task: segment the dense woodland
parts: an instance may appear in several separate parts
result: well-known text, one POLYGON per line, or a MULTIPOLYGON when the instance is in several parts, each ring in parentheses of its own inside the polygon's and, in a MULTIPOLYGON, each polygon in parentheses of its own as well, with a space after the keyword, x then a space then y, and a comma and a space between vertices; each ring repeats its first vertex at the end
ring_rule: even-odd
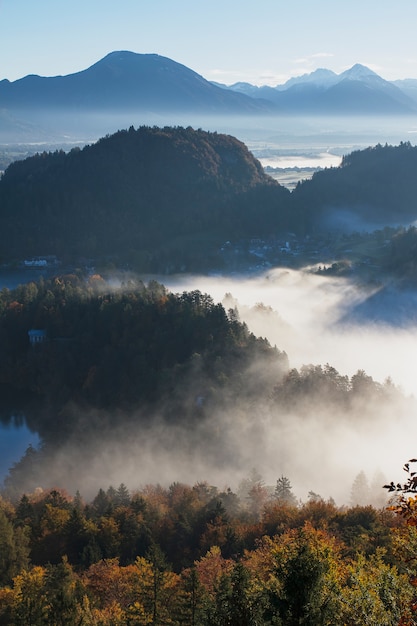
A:
POLYGON ((4 260, 42 254, 54 254, 64 260, 78 258, 114 258, 146 271, 165 271, 171 268, 210 267, 210 255, 225 241, 233 237, 258 236, 267 234, 273 223, 275 229, 287 229, 291 226, 285 205, 290 193, 265 174, 261 166, 242 143, 230 136, 185 128, 144 128, 132 129, 121 131, 81 150, 77 147, 69 152, 44 153, 10 165, 0 181, 0 247, 4 260))
POLYGON ((305 225, 308 230, 325 229, 326 220, 335 215, 338 210, 348 210, 353 217, 358 217, 366 224, 393 225, 407 225, 415 221, 417 214, 417 180, 416 176, 417 166, 417 147, 403 141, 399 146, 379 145, 362 150, 358 150, 344 156, 340 166, 326 169, 315 173, 311 179, 299 183, 293 193, 292 198, 298 210, 306 219, 305 225))
POLYGON ((300 182, 292 194, 264 173, 260 164, 240 141, 230 136, 185 128, 132 127, 118 132, 82 149, 44 153, 10 164, 0 181, 0 248, 3 261, 18 261, 34 255, 56 255, 64 262, 90 258, 119 265, 127 264, 135 270, 157 272, 198 271, 220 267, 224 262, 218 252, 224 242, 283 236, 289 232, 302 236, 326 230, 328 218, 349 210, 352 219, 364 224, 409 226, 416 218, 416 185, 417 147, 402 142, 399 146, 380 145, 346 155, 340 167, 317 172, 311 180, 300 182))
POLYGON ((99 490, 91 502, 85 503, 78 492, 74 497, 58 489, 23 495, 17 502, 0 499, 0 624, 21 625, 63 624, 108 625, 140 624, 221 626, 292 625, 411 625, 416 623, 416 598, 415 594, 417 537, 414 526, 392 512, 359 505, 341 508, 313 493, 305 503, 297 503, 289 480, 283 476, 277 479, 275 489, 268 490, 259 476, 251 476, 238 494, 202 483, 191 486, 175 482, 166 488, 152 484, 131 494, 124 484, 99 490))
MULTIPOLYGON (((3 289, 0 294, 0 381, 3 417, 25 410, 29 424, 47 440, 63 439, 76 429, 79 410, 73 411, 70 407, 103 409, 127 413, 142 408, 142 420, 146 419, 146 408, 162 404, 168 399, 165 417, 168 422, 202 419, 203 409, 197 405, 196 398, 204 397, 204 406, 221 402, 221 394, 227 397, 231 388, 243 399, 253 388, 245 374, 255 360, 261 359, 267 371, 255 380, 264 389, 288 370, 287 356, 262 339, 255 338, 233 312, 228 315, 221 304, 215 304, 210 296, 197 291, 174 294, 155 281, 150 281, 146 287, 141 281, 130 282, 116 289, 109 288, 100 276, 94 275, 87 279, 73 275, 63 275, 49 280, 29 283, 11 291, 3 289), (45 342, 31 347, 28 333, 32 328, 45 331, 45 342)), ((88 429, 93 432, 97 425, 93 423, 88 429)))
MULTIPOLYGON (((259 428, 266 428, 266 414, 276 425, 293 413, 307 418, 313 405, 323 412, 344 415, 343 419, 358 420, 358 415, 372 415, 374 421, 382 409, 395 404, 397 411, 410 402, 389 380, 381 385, 361 370, 351 377, 341 374, 330 365, 307 364, 298 370, 290 367, 287 355, 261 338, 256 338, 239 319, 236 309, 227 310, 199 291, 174 294, 157 282, 132 282, 110 289, 101 276, 64 275, 0 292, 0 408, 3 421, 22 413, 31 428, 40 434, 47 448, 42 451, 47 468, 49 445, 54 449, 72 438, 86 444, 121 426, 141 429, 153 424, 156 415, 168 428, 180 425, 190 430, 190 440, 197 449, 223 448, 228 436, 233 440, 233 421, 239 429, 250 420, 259 428), (31 346, 30 330, 43 330, 45 341, 31 346), (224 415, 222 430, 210 425, 214 414, 224 415), (225 434, 228 414, 237 415, 229 418, 231 433, 225 434)), ((23 461, 14 474, 13 487, 20 492, 50 480, 47 469, 42 473, 42 457, 39 472, 23 461)))
MULTIPOLYGON (((86 458, 91 447, 118 430, 144 433, 157 417, 164 433, 181 426, 189 435, 186 444, 200 456, 230 452, 240 429, 249 437, 298 418, 306 427, 313 411, 327 416, 328 424, 345 419, 360 428, 362 422, 413 405, 389 380, 379 384, 361 370, 349 378, 328 364, 292 367, 286 354, 250 332, 234 308, 228 310, 199 291, 174 294, 158 283, 133 280, 112 289, 99 274, 87 277, 75 272, 0 291, 0 411, 3 422, 21 414, 43 439, 39 450, 30 447, 5 478, 0 503, 0 625, 74 624, 83 625, 162 624, 202 626, 375 624, 404 626, 416 624, 416 501, 403 498, 401 507, 390 510, 365 504, 360 479, 353 485, 350 506, 340 507, 311 491, 307 502, 297 501, 288 478, 282 476, 269 488, 255 472, 234 491, 204 483, 149 484, 130 491, 123 482, 115 487, 104 484, 93 496, 83 494, 86 467, 80 463, 78 490, 64 491, 67 466, 59 453, 69 441, 86 458), (42 330, 42 342, 31 346, 28 332, 42 330), (61 474, 50 471, 54 460, 61 474)), ((232 138, 190 129, 131 129, 80 150, 41 155, 10 165, 0 182, 0 245, 5 258, 47 253, 62 256, 118 256, 141 267, 168 268, 190 262, 196 269, 214 241, 290 230, 305 232, 343 192, 359 208, 368 202, 388 217, 389 198, 397 199, 399 216, 411 216, 416 150, 409 145, 379 147, 347 156, 341 167, 322 172, 291 194, 265 176, 244 146, 232 138), (389 179, 395 162, 405 178, 389 179)), ((413 227, 396 233, 388 249, 386 269, 414 279, 417 253, 417 230, 413 227)))
MULTIPOLYGON (((39 450, 29 447, 24 456, 10 469, 5 481, 5 496, 15 499, 38 488, 66 488, 73 492, 80 488, 89 498, 97 482, 96 460, 112 441, 114 451, 104 466, 109 471, 119 448, 131 457, 152 446, 161 463, 175 465, 175 459, 192 459, 205 467, 223 467, 224 475, 247 468, 240 456, 249 441, 253 458, 263 457, 265 443, 272 434, 279 438, 293 422, 309 429, 317 414, 326 423, 360 429, 365 422, 377 430, 393 412, 398 416, 414 410, 414 400, 406 397, 388 380, 383 383, 376 382, 361 369, 349 378, 330 365, 306 364, 298 369, 291 367, 287 355, 261 338, 256 338, 240 320, 236 308, 227 310, 199 291, 174 294, 157 282, 132 282, 111 289, 100 276, 65 275, 21 286, 11 291, 3 289, 0 294, 0 409, 4 423, 22 414, 29 427, 41 435, 42 444, 39 450), (45 341, 31 346, 28 332, 34 329, 44 330, 45 341)), ((137 464, 137 480, 146 469, 140 455, 137 464)))

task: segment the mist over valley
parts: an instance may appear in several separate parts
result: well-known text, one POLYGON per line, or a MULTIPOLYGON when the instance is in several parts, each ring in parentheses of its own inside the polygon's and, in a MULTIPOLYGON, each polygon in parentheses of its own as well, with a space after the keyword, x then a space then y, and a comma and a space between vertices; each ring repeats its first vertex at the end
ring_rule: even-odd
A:
POLYGON ((48 78, 34 75, 0 85, 0 624, 97 624, 255 625, 416 624, 416 498, 417 212, 416 80, 388 81, 360 63, 338 73, 323 68, 272 86, 215 83, 165 56, 115 51, 78 73, 48 78))
MULTIPOLYGON (((64 348, 68 355, 58 368, 53 358, 59 344, 31 355, 30 378, 36 374, 42 404, 37 409, 32 400, 26 408, 29 425, 43 433, 49 443, 40 458, 23 458, 6 482, 9 492, 63 484, 71 493, 82 487, 85 497, 92 497, 101 484, 126 484, 131 489, 157 483, 208 481, 235 490, 255 467, 267 485, 273 485, 277 475, 289 476, 296 495, 304 501, 311 490, 340 504, 350 502, 352 483, 362 470, 373 485, 368 501, 380 504, 385 497, 380 484, 396 474, 406 454, 412 456, 415 427, 415 383, 412 365, 416 349, 415 324, 398 327, 393 319, 389 324, 368 320, 357 323, 346 321, 349 310, 365 299, 371 292, 346 278, 326 277, 280 267, 260 276, 234 278, 198 276, 156 277, 164 282, 172 294, 209 293, 229 314, 246 323, 249 331, 278 347, 278 361, 249 349, 246 362, 240 364, 234 374, 229 368, 219 377, 224 357, 218 359, 219 374, 204 362, 207 357, 194 353, 174 375, 168 369, 158 384, 157 398, 137 401, 132 395, 131 407, 117 400, 122 380, 138 376, 131 369, 131 355, 126 362, 116 334, 106 349, 113 364, 103 362, 102 350, 92 354, 79 371, 80 379, 64 401, 60 380, 71 383, 70 365, 75 359, 79 366, 86 360, 77 340, 64 348), (100 389, 102 375, 108 384, 105 396, 100 389), (50 415, 39 409, 47 399, 50 415), (56 372, 47 370, 46 354, 56 372), (53 375, 57 394, 51 389, 53 375), (30 461, 30 474, 24 469, 30 461), (407 431, 409 444, 403 438, 407 431)), ((104 307, 107 291, 114 298, 133 302, 131 294, 136 292, 134 276, 112 275, 107 285, 100 280, 98 296, 104 307)), ((168 339, 172 331, 166 323, 157 332, 168 339)))
MULTIPOLYGON (((32 475, 31 489, 47 477, 76 491, 83 473, 83 490, 92 494, 105 474, 108 484, 166 482, 189 478, 236 485, 255 467, 270 484, 281 474, 289 475, 300 498, 312 490, 347 503, 352 480, 363 469, 371 481, 378 471, 393 472, 405 455, 402 431, 413 432, 415 383, 413 379, 415 272, 415 149, 410 142, 417 128, 410 109, 388 115, 384 107, 351 111, 347 105, 336 111, 272 110, 259 100, 207 83, 184 67, 159 57, 116 52, 81 74, 53 79, 34 77, 1 86, 14 115, 30 112, 33 135, 14 134, 14 143, 2 146, 4 174, 0 182, 1 253, 6 277, 37 261, 45 264, 41 279, 55 281, 60 272, 77 277, 61 281, 72 297, 92 287, 91 276, 95 271, 101 289, 132 290, 139 277, 153 276, 173 293, 208 293, 232 323, 240 324, 284 355, 288 365, 271 371, 257 358, 245 364, 236 379, 227 372, 223 387, 216 375, 209 395, 198 367, 198 348, 181 364, 181 384, 166 373, 171 386, 155 386, 158 402, 132 394, 122 377, 130 377, 134 388, 138 383, 121 362, 106 374, 115 394, 110 403, 101 397, 103 381, 93 373, 104 368, 101 340, 95 345, 96 357, 89 364, 73 347, 88 330, 67 320, 52 319, 60 298, 38 307, 35 317, 28 311, 47 297, 42 284, 17 293, 21 358, 31 353, 26 332, 43 327, 46 310, 49 345, 62 345, 70 370, 77 363, 78 377, 57 368, 54 379, 32 356, 20 390, 24 403, 37 396, 36 418, 27 413, 28 424, 55 442, 47 449, 48 464, 32 475), (147 107, 139 106, 128 82, 150 63, 170 67, 172 84, 156 81, 147 107), (191 83, 202 100, 187 108, 178 94, 177 106, 158 106, 177 80, 191 83), (85 98, 92 78, 102 90, 117 66, 121 90, 114 102, 85 98), (68 99, 67 88, 80 89, 78 114, 68 99), (210 111, 206 99, 215 97, 217 110, 210 111), (35 103, 25 111, 23 93, 35 103), (94 446, 86 432, 97 428, 94 446), (36 134, 45 123, 51 134, 36 134), (363 381, 364 395, 358 392, 358 380, 363 381), (122 99, 123 89, 130 89, 129 99, 122 99), (193 419, 191 431, 182 418, 193 419), (295 398, 286 406, 285 394, 295 398), (98 383, 96 397, 90 390, 98 383)), ((17 464, 9 488, 24 488, 25 473, 17 464)), ((348 79, 383 84, 363 68, 348 79)), ((13 302, 5 293, 5 321, 13 302)), ((154 384, 161 373, 156 366, 154 384)))

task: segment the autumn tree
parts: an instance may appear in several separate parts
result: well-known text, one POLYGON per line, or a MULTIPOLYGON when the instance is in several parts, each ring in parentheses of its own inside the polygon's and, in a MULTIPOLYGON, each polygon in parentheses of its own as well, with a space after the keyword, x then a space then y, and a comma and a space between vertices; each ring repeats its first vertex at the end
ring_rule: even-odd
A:
POLYGON ((0 504, 0 585, 8 584, 14 576, 20 572, 20 570, 28 565, 29 549, 28 529, 24 527, 14 527, 5 510, 0 504))

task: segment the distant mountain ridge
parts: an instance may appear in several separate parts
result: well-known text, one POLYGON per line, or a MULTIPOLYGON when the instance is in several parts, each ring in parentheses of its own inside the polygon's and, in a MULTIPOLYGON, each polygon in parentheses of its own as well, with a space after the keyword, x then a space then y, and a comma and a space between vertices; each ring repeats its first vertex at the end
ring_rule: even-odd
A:
POLYGON ((155 54, 138 54, 127 51, 118 51, 111 53, 85 70, 65 76, 45 77, 30 75, 13 82, 6 80, 0 81, 0 108, 19 110, 38 108, 50 109, 59 108, 82 110, 130 110, 134 109, 160 111, 169 110, 219 112, 217 113, 236 112, 244 113, 266 111, 268 107, 250 98, 217 87, 192 70, 168 58, 155 54))
POLYGON ((245 83, 228 86, 211 82, 187 67, 168 58, 155 54, 140 54, 127 51, 114 51, 85 70, 64 76, 46 77, 30 75, 12 82, 6 79, 0 81, 1 138, 3 142, 44 140, 55 137, 79 139, 87 136, 88 140, 133 124, 150 123, 151 116, 159 126, 163 115, 167 121, 167 114, 182 115, 181 125, 186 116, 252 116, 312 114, 316 115, 383 114, 417 114, 417 81, 386 81, 370 69, 358 64, 338 75, 329 70, 319 69, 310 74, 290 79, 285 85, 259 87, 245 83), (109 116, 113 116, 113 124, 109 126, 109 116))
POLYGON ((258 87, 247 83, 238 83, 223 87, 256 98, 273 102, 279 109, 294 113, 355 113, 407 114, 417 113, 417 90, 414 84, 401 81, 391 82, 385 80, 369 68, 359 63, 338 75, 330 70, 320 68, 311 73, 289 79, 286 83, 275 87, 265 86, 258 87))

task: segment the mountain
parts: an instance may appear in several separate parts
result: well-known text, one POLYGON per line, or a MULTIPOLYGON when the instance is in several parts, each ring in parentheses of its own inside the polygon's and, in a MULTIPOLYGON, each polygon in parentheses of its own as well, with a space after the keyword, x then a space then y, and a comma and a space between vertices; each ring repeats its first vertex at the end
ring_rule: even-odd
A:
POLYGON ((139 54, 127 51, 114 51, 83 71, 64 76, 46 77, 31 75, 12 82, 6 79, 0 81, 0 123, 3 141, 11 142, 70 141, 94 141, 99 137, 134 124, 184 124, 203 125, 208 116, 327 114, 413 114, 417 112, 416 89, 413 83, 404 81, 388 82, 364 66, 358 64, 338 75, 324 68, 303 76, 290 79, 285 84, 274 87, 237 83, 229 87, 208 81, 192 70, 168 58, 155 54, 139 54))
POLYGON ((300 113, 331 114, 413 114, 417 113, 417 107, 415 99, 399 85, 385 80, 368 68, 360 64, 356 65, 338 75, 326 69, 319 69, 312 73, 290 79, 285 84, 274 87, 255 87, 246 83, 238 83, 227 88, 252 97, 272 101, 279 111, 295 114, 300 113))
POLYGON ((152 111, 175 111, 188 112, 195 111, 219 114, 265 112, 268 107, 243 95, 224 90, 214 85, 195 72, 176 62, 156 54, 138 54, 126 51, 119 51, 111 53, 84 71, 65 76, 45 77, 30 75, 13 82, 6 80, 0 81, 0 107, 11 111, 62 110, 79 114, 83 112, 152 111))
POLYGON ((417 101, 417 79, 403 79, 401 80, 397 80, 393 81, 393 84, 402 90, 407 96, 416 101, 417 101))
POLYGON ((338 75, 332 71, 327 69, 319 68, 311 73, 296 77, 292 77, 281 86, 277 85, 276 89, 282 91, 288 89, 293 86, 299 84, 304 84, 309 83, 318 86, 326 88, 334 84, 338 81, 338 75))
POLYGON ((193 262, 194 266, 210 265, 209 255, 229 239, 267 235, 273 230, 292 227, 296 217, 290 219, 290 212, 285 210, 290 193, 265 174, 260 164, 240 141, 231 136, 184 128, 131 127, 128 131, 120 131, 80 150, 75 148, 69 152, 44 153, 10 164, 0 180, 0 249, 4 259, 51 254, 70 261, 81 257, 115 259, 144 270, 162 271, 186 268, 193 262))
POLYGON ((12 144, 48 142, 52 142, 56 140, 56 133, 51 129, 46 126, 40 125, 34 121, 30 121, 23 116, 23 119, 15 115, 8 110, 4 109, 0 109, 0 135, 2 144, 12 144))
POLYGON ((208 81, 192 70, 168 58, 155 54, 139 54, 127 51, 114 51, 83 71, 64 76, 46 77, 31 75, 12 82, 6 79, 0 81, 0 122, 3 142, 29 142, 56 141, 62 143, 73 141, 94 141, 101 136, 132 125, 153 124, 205 125, 208 116, 248 116, 314 114, 413 114, 417 112, 416 87, 406 81, 388 82, 364 66, 358 64, 338 75, 323 68, 274 87, 237 83, 229 87, 208 81))

